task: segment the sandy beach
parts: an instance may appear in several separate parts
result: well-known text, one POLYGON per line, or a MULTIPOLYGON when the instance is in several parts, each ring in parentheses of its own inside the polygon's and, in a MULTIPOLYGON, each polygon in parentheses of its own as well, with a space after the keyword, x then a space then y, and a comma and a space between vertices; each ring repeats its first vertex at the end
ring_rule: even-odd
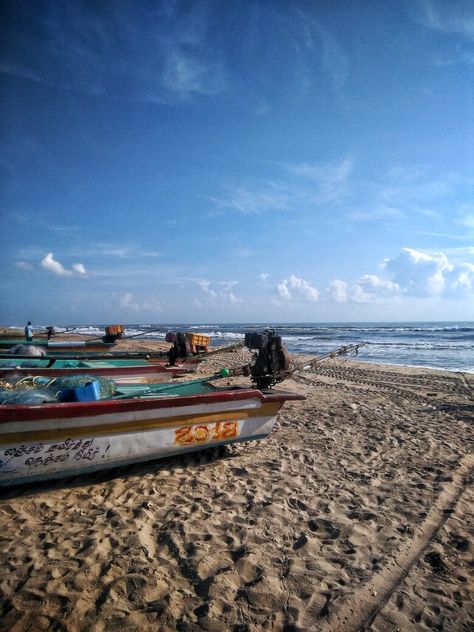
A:
MULTIPOLYGON (((291 632, 310 630, 340 631, 473 630, 474 592, 473 534, 474 522, 473 463, 474 375, 364 363, 353 360, 332 359, 283 382, 281 388, 306 394, 306 401, 287 403, 279 415, 275 430, 267 440, 216 449, 86 477, 4 491, 0 500, 1 532, 1 631, 51 630, 108 632, 153 630, 257 632, 263 630, 291 632)), ((213 373, 217 368, 239 366, 249 357, 245 351, 215 355, 201 365, 200 373, 213 373)), ((119 348, 154 349, 158 343, 121 342, 119 348)))

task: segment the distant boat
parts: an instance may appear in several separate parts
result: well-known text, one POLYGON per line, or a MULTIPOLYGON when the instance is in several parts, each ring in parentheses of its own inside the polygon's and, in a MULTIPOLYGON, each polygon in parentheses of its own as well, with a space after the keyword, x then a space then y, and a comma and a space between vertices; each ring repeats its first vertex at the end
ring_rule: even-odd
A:
MULTIPOLYGON (((46 351, 59 351, 76 352, 80 351, 95 352, 106 352, 114 347, 116 340, 123 338, 124 328, 122 325, 110 325, 105 328, 105 335, 100 338, 91 338, 83 340, 50 340, 47 330, 45 339, 45 332, 38 332, 30 342, 23 338, 18 338, 18 330, 13 329, 10 331, 3 327, 0 336, 0 351, 14 347, 18 345, 36 346, 46 351)), ((54 330, 54 327, 48 328, 49 329, 54 330)))
MULTIPOLYGON (((1 328, 0 338, 5 339, 19 339, 23 335, 23 331, 17 328, 13 329, 1 328)), ((47 331, 34 331, 34 337, 36 338, 43 339, 47 339, 47 331)), ((22 342, 25 341, 23 337, 22 342)))
POLYGON ((18 345, 34 346, 44 350, 47 352, 51 351, 83 352, 106 352, 114 348, 115 342, 104 342, 98 339, 86 340, 71 340, 55 341, 42 338, 33 338, 32 342, 24 339, 4 338, 0 338, 0 350, 4 350, 9 349, 18 345))
POLYGON ((292 393, 247 387, 218 387, 205 380, 194 380, 186 383, 157 385, 146 391, 137 387, 121 386, 114 397, 97 401, 29 404, 4 404, 0 406, 0 485, 4 486, 81 474, 185 453, 210 447, 265 438, 271 432, 278 411, 287 400, 302 400, 304 396, 292 393))

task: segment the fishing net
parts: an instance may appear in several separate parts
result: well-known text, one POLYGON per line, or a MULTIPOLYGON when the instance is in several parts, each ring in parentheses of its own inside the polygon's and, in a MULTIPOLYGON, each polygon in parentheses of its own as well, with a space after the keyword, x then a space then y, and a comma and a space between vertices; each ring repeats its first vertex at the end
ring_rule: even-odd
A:
POLYGON ((73 388, 82 387, 92 382, 98 382, 99 384, 100 399, 108 399, 115 393, 116 389, 114 381, 111 379, 100 376, 86 375, 75 375, 71 376, 57 378, 51 383, 50 388, 57 392, 67 388, 73 388))
MULTIPOLYGON (((13 390, 35 390, 39 388, 37 384, 34 383, 30 377, 26 378, 18 373, 12 372, 0 380, 0 390, 9 392, 13 390)), ((41 385, 43 387, 48 385, 48 382, 41 385)))
POLYGON ((113 380, 105 377, 88 375, 77 375, 57 378, 52 380, 42 377, 33 377, 31 376, 25 377, 13 374, 0 381, 0 403, 5 404, 34 404, 55 402, 59 401, 58 394, 63 390, 83 387, 92 382, 99 382, 99 391, 101 399, 108 399, 117 391, 113 380))
POLYGON ((0 390, 0 404, 30 404, 53 403, 58 401, 55 393, 43 388, 44 389, 29 389, 7 390, 0 390))

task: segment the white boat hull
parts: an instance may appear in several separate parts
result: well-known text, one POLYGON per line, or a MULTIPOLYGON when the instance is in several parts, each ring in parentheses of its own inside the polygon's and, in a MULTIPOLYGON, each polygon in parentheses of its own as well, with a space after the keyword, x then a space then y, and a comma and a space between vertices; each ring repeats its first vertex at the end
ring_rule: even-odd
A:
MULTIPOLYGON (((44 416, 29 420, 14 421, 0 424, 0 485, 9 485, 75 475, 170 456, 208 447, 264 438, 271 432, 278 411, 284 401, 262 401, 257 396, 239 400, 203 403, 198 405, 165 407, 129 410, 108 413, 105 405, 103 413, 63 418, 44 416)), ((84 409, 82 404, 69 404, 69 409, 80 406, 84 409)), ((43 404, 45 409, 58 405, 43 404)), ((41 405, 28 408, 41 409, 41 405)))

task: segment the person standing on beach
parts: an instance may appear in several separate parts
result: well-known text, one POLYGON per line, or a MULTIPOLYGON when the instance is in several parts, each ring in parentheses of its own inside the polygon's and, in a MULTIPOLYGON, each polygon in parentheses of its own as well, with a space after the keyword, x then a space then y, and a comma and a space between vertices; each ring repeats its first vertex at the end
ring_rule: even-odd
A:
POLYGON ((33 338, 33 328, 30 320, 27 324, 24 329, 25 333, 25 337, 27 342, 32 342, 33 338))

